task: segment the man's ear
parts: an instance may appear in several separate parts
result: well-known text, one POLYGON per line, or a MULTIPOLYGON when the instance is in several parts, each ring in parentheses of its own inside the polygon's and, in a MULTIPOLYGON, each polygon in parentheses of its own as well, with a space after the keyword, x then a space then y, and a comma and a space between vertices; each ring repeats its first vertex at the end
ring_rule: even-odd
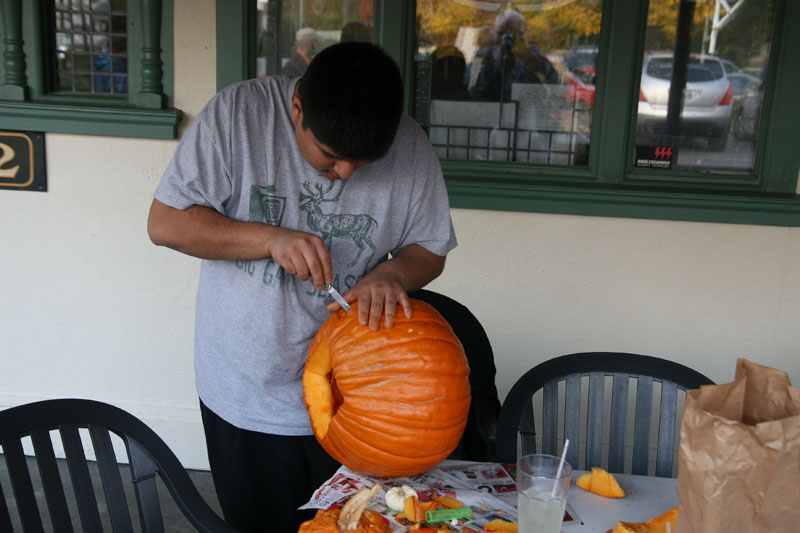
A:
POLYGON ((292 121, 297 125, 302 119, 302 103, 299 96, 296 93, 292 95, 291 104, 291 113, 292 121))

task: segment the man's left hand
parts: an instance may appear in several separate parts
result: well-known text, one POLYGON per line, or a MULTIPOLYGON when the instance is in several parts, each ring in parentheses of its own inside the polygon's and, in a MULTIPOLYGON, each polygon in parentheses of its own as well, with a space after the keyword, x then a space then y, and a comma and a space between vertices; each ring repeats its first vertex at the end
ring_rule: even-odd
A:
MULTIPOLYGON (((368 325, 371 331, 378 331, 383 316, 383 326, 388 329, 393 326, 399 307, 407 318, 412 318, 412 307, 407 293, 422 287, 434 279, 442 272, 445 262, 445 256, 439 256, 430 252, 421 246, 415 244, 404 248, 390 259, 378 265, 343 295, 347 303, 358 302, 358 317, 360 325, 368 325)), ((335 302, 327 306, 328 310, 334 311, 341 307, 335 302)))

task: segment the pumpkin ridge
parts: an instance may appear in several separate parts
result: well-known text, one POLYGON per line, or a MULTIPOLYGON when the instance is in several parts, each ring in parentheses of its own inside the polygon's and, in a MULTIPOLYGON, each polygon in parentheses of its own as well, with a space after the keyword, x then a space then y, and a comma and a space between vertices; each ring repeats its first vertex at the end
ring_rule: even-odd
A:
POLYGON ((403 379, 414 381, 418 376, 430 375, 447 379, 452 378, 462 379, 470 375, 467 369, 458 371, 450 370, 454 365, 447 365, 443 367, 439 365, 430 365, 412 363, 401 369, 385 365, 369 365, 362 370, 354 368, 338 368, 333 374, 337 380, 356 380, 358 379, 375 382, 393 376, 399 376, 395 381, 403 379))
MULTIPOLYGON (((439 463, 442 460, 454 449, 458 441, 447 443, 447 446, 440 446, 437 451, 426 450, 424 455, 416 457, 410 454, 419 449, 414 446, 404 445, 399 441, 395 440, 390 442, 383 441, 392 445, 385 448, 380 448, 374 445, 368 444, 361 439, 359 442, 361 448, 365 448, 374 454, 385 454, 388 460, 392 460, 398 463, 398 457, 390 454, 396 454, 395 449, 402 450, 405 454, 405 460, 422 459, 426 459, 432 456, 442 456, 434 462, 432 466, 439 463)), ((357 438, 351 427, 339 425, 339 433, 343 432, 352 439, 357 438)), ((361 430, 364 428, 353 428, 357 430, 361 430)), ((424 440, 433 440, 429 438, 424 440)), ((344 438, 342 442, 346 442, 344 438)))
POLYGON ((419 386, 424 383, 447 381, 455 383, 459 382, 463 383, 463 378, 468 377, 467 373, 454 373, 450 374, 443 372, 418 372, 399 374, 383 370, 380 372, 372 372, 371 374, 361 373, 344 373, 340 372, 334 375, 337 382, 349 389, 357 389, 376 384, 381 384, 388 387, 393 385, 402 384, 408 386, 419 386))
POLYGON ((470 375, 470 370, 466 362, 461 360, 440 358, 434 359, 428 359, 407 355, 398 355, 397 359, 391 362, 375 361, 365 357, 360 361, 347 361, 335 360, 331 362, 337 368, 334 372, 337 378, 350 376, 384 374, 397 374, 416 375, 428 373, 444 376, 457 376, 462 377, 470 375))
POLYGON ((454 359, 454 352, 459 352, 463 349, 458 345, 436 339, 418 339, 400 343, 388 344, 373 343, 369 344, 362 342, 350 348, 331 345, 331 352, 335 352, 333 356, 341 359, 340 364, 364 358, 371 359, 376 359, 385 363, 394 363, 395 361, 387 360, 387 354, 395 355, 405 359, 412 359, 417 358, 428 361, 445 361, 454 359), (342 353, 348 354, 345 359, 342 353))
MULTIPOLYGON (((397 421, 384 421, 373 418, 366 421, 353 422, 346 417, 343 417, 334 423, 341 427, 347 428, 350 433, 355 435, 359 431, 364 430, 385 432, 391 432, 402 428, 397 425, 397 421)), ((391 448, 398 447, 397 443, 406 440, 412 440, 416 442, 423 441, 436 441, 435 434, 441 433, 449 434, 451 429, 466 424, 466 418, 454 421, 450 425, 440 424, 437 423, 434 430, 429 424, 420 426, 420 434, 414 434, 411 438, 401 439, 397 437, 390 441, 386 441, 387 447, 391 448)), ((384 449, 377 446, 375 447, 379 449, 384 449)))
POLYGON ((339 372, 334 375, 336 381, 356 389, 369 386, 390 386, 400 384, 411 386, 416 385, 421 378, 428 382, 451 381, 462 380, 465 374, 448 374, 443 372, 429 371, 406 372, 400 373, 382 370, 369 373, 347 373, 339 372))
MULTIPOLYGON (((419 418, 424 416, 420 411, 430 410, 431 413, 442 412, 438 405, 440 401, 450 401, 467 400, 466 396, 458 398, 443 397, 426 401, 404 401, 401 399, 391 400, 375 401, 373 397, 363 396, 354 397, 351 395, 338 406, 347 405, 353 408, 360 408, 363 414, 369 414, 375 410, 374 408, 380 405, 392 409, 395 417, 406 412, 410 415, 414 414, 419 418)), ((445 414, 446 418, 452 415, 445 414)))
MULTIPOLYGON (((465 424, 469 416, 449 417, 447 415, 431 416, 417 415, 417 418, 410 419, 413 410, 396 414, 403 416, 375 415, 375 409, 370 409, 355 407, 350 403, 345 403, 340 406, 337 412, 340 416, 345 417, 354 415, 369 419, 360 421, 361 425, 380 424, 388 432, 405 427, 411 429, 423 431, 430 431, 430 424, 436 424, 438 429, 453 429, 465 424)), ((392 406, 395 411, 397 406, 392 406)), ((335 414, 331 421, 335 420, 335 414)))
MULTIPOLYGON (((421 406, 432 405, 432 408, 443 410, 441 404, 437 405, 436 403, 452 401, 462 402, 471 400, 471 393, 467 390, 453 386, 454 390, 440 390, 432 392, 426 391, 425 387, 404 387, 405 383, 401 382, 392 385, 376 386, 350 387, 348 383, 337 382, 340 392, 346 400, 365 403, 370 402, 396 405, 421 406)), ((455 379, 450 382, 455 384, 455 379)))

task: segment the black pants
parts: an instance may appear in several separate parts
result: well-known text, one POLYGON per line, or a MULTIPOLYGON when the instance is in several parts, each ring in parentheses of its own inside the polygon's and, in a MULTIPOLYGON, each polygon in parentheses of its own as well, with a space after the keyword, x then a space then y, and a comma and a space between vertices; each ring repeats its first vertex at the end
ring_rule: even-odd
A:
POLYGON ((334 474, 340 465, 325 452, 313 436, 284 436, 267 434, 240 429, 223 420, 200 402, 209 460, 216 491, 226 522, 240 531, 255 532, 295 533, 303 521, 313 518, 315 510, 297 511, 298 507, 306 503, 317 488, 334 474))

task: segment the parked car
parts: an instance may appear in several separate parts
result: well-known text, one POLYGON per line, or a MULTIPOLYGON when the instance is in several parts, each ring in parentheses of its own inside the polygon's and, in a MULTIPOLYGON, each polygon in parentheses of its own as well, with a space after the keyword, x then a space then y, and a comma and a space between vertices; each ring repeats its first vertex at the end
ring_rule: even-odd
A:
POLYGON ((595 85, 597 70, 597 64, 599 52, 599 48, 594 45, 581 45, 574 48, 567 53, 564 58, 564 65, 579 78, 582 83, 588 85, 595 85))
POLYGON ((742 72, 742 69, 731 61, 724 59, 720 59, 721 62, 728 76, 732 74, 738 73, 742 72))
MULTIPOLYGON (((710 150, 720 151, 724 149, 731 126, 733 109, 733 88, 720 59, 714 56, 702 55, 691 55, 688 62, 687 80, 681 117, 680 136, 691 136, 707 138, 710 150)), ((638 133, 643 136, 664 134, 666 130, 667 111, 672 75, 673 55, 660 53, 650 55, 646 58, 642 73, 638 109, 638 133)))
POLYGON ((743 98, 749 94, 757 93, 760 89, 762 81, 759 77, 744 73, 743 71, 738 73, 728 73, 728 78, 732 86, 734 102, 743 98))
POLYGON ((574 103, 575 109, 594 109, 595 87, 593 84, 588 84, 582 81, 581 78, 568 70, 564 76, 563 84, 567 86, 563 98, 566 100, 574 103))

